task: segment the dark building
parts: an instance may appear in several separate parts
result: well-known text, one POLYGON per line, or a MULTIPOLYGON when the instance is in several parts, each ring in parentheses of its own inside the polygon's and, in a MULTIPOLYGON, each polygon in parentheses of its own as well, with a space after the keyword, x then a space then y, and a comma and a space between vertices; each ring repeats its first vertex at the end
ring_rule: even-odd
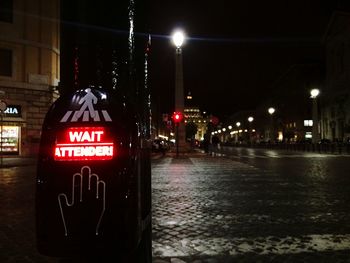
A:
MULTIPOLYGON (((333 14, 330 20, 323 39, 325 47, 326 57, 326 65, 327 71, 325 84, 323 90, 321 90, 320 99, 322 103, 320 124, 321 132, 321 137, 327 139, 334 141, 345 141, 350 139, 350 77, 349 73, 350 67, 350 12, 336 11, 333 14)), ((345 5, 341 5, 342 9, 349 10, 345 5)))

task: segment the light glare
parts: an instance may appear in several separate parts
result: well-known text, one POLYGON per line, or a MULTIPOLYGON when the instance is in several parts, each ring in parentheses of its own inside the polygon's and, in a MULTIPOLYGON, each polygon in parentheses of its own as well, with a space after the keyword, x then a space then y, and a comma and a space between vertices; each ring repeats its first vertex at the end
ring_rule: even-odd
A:
POLYGON ((173 42, 177 48, 180 48, 182 45, 184 41, 184 33, 181 31, 176 31, 173 35, 172 39, 173 41, 173 42))
POLYGON ((313 89, 310 91, 311 97, 312 98, 316 98, 319 94, 320 93, 319 89, 313 89))

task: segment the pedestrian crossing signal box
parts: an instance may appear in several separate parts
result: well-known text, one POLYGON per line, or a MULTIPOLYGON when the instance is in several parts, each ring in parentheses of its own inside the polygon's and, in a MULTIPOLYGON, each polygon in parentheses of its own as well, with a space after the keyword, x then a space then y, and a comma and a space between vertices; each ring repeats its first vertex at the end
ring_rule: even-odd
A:
POLYGON ((127 257, 138 254, 143 254, 146 258, 151 252, 151 184, 150 147, 145 147, 147 141, 140 130, 142 124, 134 107, 113 94, 107 92, 102 89, 86 88, 59 98, 51 107, 45 118, 42 131, 37 170, 36 191, 36 224, 37 246, 40 253, 51 256, 62 256, 79 255, 89 253, 122 255, 127 257))

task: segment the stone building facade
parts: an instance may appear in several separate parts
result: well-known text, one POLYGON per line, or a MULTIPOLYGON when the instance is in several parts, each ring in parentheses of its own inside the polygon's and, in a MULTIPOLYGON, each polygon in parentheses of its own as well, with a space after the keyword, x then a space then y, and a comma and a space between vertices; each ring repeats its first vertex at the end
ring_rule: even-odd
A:
POLYGON ((2 154, 25 156, 35 155, 38 149, 43 121, 47 111, 58 96, 57 88, 60 77, 59 69, 60 65, 60 20, 59 0, 44 1, 38 0, 5 0, 0 2, 0 101, 7 107, 1 113, 1 138, 2 154))
POLYGON ((324 37, 324 42, 326 50, 326 65, 327 69, 325 85, 320 97, 322 103, 321 114, 321 137, 333 141, 346 141, 350 136, 350 13, 337 11, 332 16, 324 37))

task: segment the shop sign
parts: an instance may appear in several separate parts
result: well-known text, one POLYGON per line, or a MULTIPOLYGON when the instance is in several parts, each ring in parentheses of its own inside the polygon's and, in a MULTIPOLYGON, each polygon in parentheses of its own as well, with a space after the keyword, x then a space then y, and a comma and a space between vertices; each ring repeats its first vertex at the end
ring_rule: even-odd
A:
POLYGON ((5 113, 7 117, 21 117, 21 106, 19 105, 7 105, 7 107, 5 111, 3 112, 5 113))

